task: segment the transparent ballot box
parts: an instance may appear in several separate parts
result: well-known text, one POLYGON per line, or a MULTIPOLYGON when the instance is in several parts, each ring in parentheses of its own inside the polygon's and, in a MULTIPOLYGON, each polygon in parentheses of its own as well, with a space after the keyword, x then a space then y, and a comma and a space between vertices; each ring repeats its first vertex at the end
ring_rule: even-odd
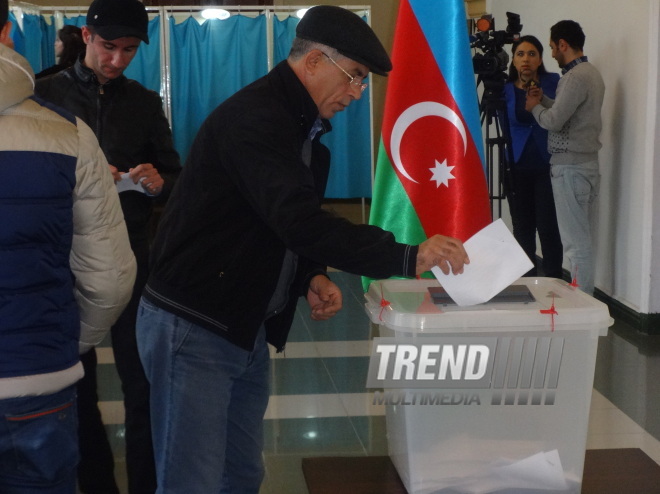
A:
POLYGON ((389 454, 409 494, 448 493, 580 493, 598 339, 612 323, 607 306, 561 280, 546 278, 521 278, 501 295, 487 303, 465 307, 455 306, 436 280, 390 280, 373 282, 366 294, 366 309, 372 322, 379 325, 379 336, 373 342, 367 387, 374 389, 374 403, 385 405, 389 454))

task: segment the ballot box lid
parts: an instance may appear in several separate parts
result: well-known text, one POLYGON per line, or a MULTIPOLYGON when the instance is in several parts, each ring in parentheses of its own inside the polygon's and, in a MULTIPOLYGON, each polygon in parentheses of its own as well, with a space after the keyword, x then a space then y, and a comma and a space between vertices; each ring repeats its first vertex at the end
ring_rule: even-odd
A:
POLYGON ((551 330, 589 329, 597 328, 603 336, 612 322, 607 305, 601 302, 562 280, 541 277, 537 278, 521 278, 512 284, 507 293, 482 304, 460 307, 453 303, 450 298, 441 296, 442 288, 436 279, 404 280, 377 280, 372 282, 365 296, 366 300, 365 306, 372 322, 392 329, 409 333, 440 333, 453 332, 458 329, 479 331, 530 330, 544 329, 551 330))

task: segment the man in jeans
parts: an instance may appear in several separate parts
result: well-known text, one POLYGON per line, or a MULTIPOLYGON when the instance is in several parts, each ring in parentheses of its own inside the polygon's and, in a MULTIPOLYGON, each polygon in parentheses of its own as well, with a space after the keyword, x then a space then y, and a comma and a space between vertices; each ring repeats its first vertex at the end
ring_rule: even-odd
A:
POLYGON ((0 228, 0 491, 4 494, 45 493, 72 494, 76 493, 76 468, 78 461, 76 383, 84 374, 79 355, 100 342, 129 301, 135 278, 136 266, 115 186, 105 158, 91 129, 71 114, 33 97, 34 75, 26 59, 10 48, 7 0, 0 0, 0 202, 2 209, 0 228))
POLYGON ((598 151, 601 147, 599 136, 602 126, 601 111, 604 95, 604 83, 600 74, 583 53, 585 36, 578 22, 564 19, 551 28, 550 43, 552 55, 562 70, 562 74, 554 101, 544 96, 539 88, 530 90, 527 97, 526 109, 532 113, 541 127, 549 130, 548 147, 551 154, 551 178, 559 228, 565 256, 569 259, 572 278, 576 279, 579 287, 588 294, 594 294, 594 261, 590 228, 593 222, 591 206, 598 195, 600 179, 598 160, 598 151))
POLYGON ((268 403, 270 371, 268 343, 283 351, 300 296, 308 300, 313 321, 331 318, 342 308, 342 291, 327 277, 326 266, 372 277, 415 276, 437 264, 446 272, 461 273, 468 258, 461 241, 437 235, 417 246, 397 243, 392 234, 374 226, 353 224, 320 208, 330 167, 330 152, 319 140, 331 128, 328 120, 362 96, 369 72, 386 75, 392 67, 386 51, 370 27, 358 15, 337 6, 311 7, 298 25, 290 55, 267 74, 223 102, 203 123, 161 220, 150 262, 150 275, 138 313, 137 334, 140 356, 151 385, 152 424, 158 480, 158 494, 258 494, 263 476, 263 418, 268 403))

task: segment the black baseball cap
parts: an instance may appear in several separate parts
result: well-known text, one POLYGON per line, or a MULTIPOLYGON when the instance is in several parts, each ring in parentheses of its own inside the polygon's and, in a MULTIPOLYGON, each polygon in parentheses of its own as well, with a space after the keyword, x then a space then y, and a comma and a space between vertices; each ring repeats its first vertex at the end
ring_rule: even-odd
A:
POLYGON ((297 37, 329 46, 335 49, 341 54, 368 67, 374 73, 385 76, 392 70, 392 63, 385 49, 370 26, 358 15, 346 9, 340 7, 327 5, 319 5, 309 9, 297 25, 296 32, 297 37))
POLYGON ((136 37, 149 44, 148 31, 148 16, 144 5, 139 0, 94 0, 89 8, 86 19, 86 24, 94 29, 103 39, 112 40, 123 37, 136 37))

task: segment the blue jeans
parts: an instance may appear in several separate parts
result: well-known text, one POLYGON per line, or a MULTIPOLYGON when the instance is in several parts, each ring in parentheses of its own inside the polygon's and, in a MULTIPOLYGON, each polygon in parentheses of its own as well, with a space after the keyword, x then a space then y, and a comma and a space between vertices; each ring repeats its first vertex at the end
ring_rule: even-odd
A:
POLYGON ((551 170, 552 184, 559 229, 565 256, 569 259, 572 278, 576 278, 580 289, 591 295, 594 290, 594 274, 595 266, 592 245, 591 229, 594 219, 591 211, 594 200, 598 197, 600 178, 597 161, 593 161, 574 165, 552 165, 551 170))
POLYGON ((35 396, 0 400, 0 491, 4 494, 72 494, 76 493, 76 469, 78 461, 78 442, 75 386, 70 386, 58 392, 43 396, 35 396))
POLYGON ((151 405, 152 429, 158 487, 157 494, 257 494, 264 475, 262 455, 263 445, 263 418, 268 404, 270 363, 264 328, 261 329, 253 351, 243 350, 217 335, 155 306, 143 298, 138 311, 137 328, 138 350, 151 387, 151 405))

